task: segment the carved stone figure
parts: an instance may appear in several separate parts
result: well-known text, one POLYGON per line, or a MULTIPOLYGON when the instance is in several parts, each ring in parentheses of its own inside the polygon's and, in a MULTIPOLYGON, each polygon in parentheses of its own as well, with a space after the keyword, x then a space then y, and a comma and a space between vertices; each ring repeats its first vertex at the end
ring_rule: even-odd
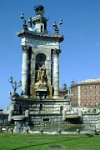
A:
POLYGON ((46 69, 43 65, 42 67, 39 67, 36 80, 37 82, 35 84, 35 89, 43 88, 47 87, 47 80, 46 69))

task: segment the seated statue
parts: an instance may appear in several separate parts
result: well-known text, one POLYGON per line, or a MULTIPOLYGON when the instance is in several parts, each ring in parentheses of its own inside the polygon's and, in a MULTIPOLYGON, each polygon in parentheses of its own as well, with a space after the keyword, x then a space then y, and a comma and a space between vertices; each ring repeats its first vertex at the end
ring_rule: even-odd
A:
POLYGON ((47 80, 46 69, 43 65, 42 67, 39 67, 36 80, 35 87, 36 91, 37 89, 46 88, 47 86, 47 80))

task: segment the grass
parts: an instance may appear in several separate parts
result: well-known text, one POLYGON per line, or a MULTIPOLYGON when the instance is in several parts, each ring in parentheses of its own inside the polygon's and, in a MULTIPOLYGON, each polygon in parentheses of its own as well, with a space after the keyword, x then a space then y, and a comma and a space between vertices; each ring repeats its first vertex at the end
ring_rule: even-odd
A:
POLYGON ((54 150, 54 149, 57 150, 96 150, 100 149, 100 136, 98 135, 53 135, 29 134, 16 134, 4 133, 0 133, 0 150, 51 150, 49 149, 54 150))

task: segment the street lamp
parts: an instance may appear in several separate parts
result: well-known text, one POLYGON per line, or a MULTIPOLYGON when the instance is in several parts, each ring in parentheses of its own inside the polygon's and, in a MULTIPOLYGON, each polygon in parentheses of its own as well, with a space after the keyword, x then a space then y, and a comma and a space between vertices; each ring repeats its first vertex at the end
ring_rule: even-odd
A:
POLYGON ((26 29, 27 29, 27 23, 24 17, 24 13, 22 12, 21 11, 20 17, 23 22, 23 28, 26 29))
POLYGON ((32 27, 32 17, 29 17, 28 20, 28 22, 30 26, 31 29, 32 27))
POLYGON ((13 94, 15 94, 15 93, 17 89, 17 88, 22 86, 22 84, 21 80, 17 83, 18 82, 14 81, 12 76, 10 77, 9 78, 9 83, 11 83, 13 90, 13 94))
POLYGON ((63 20, 61 19, 60 18, 58 26, 54 20, 53 23, 53 27, 56 34, 60 33, 59 32, 60 25, 64 24, 63 23, 63 20))

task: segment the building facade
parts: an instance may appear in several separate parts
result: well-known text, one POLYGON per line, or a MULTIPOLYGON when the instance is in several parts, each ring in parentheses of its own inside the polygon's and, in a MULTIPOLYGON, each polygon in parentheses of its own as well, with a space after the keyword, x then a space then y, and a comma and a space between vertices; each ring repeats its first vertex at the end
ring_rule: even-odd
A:
POLYGON ((100 79, 89 79, 87 80, 81 81, 77 83, 72 82, 71 87, 71 102, 72 106, 96 106, 100 104, 100 79))

